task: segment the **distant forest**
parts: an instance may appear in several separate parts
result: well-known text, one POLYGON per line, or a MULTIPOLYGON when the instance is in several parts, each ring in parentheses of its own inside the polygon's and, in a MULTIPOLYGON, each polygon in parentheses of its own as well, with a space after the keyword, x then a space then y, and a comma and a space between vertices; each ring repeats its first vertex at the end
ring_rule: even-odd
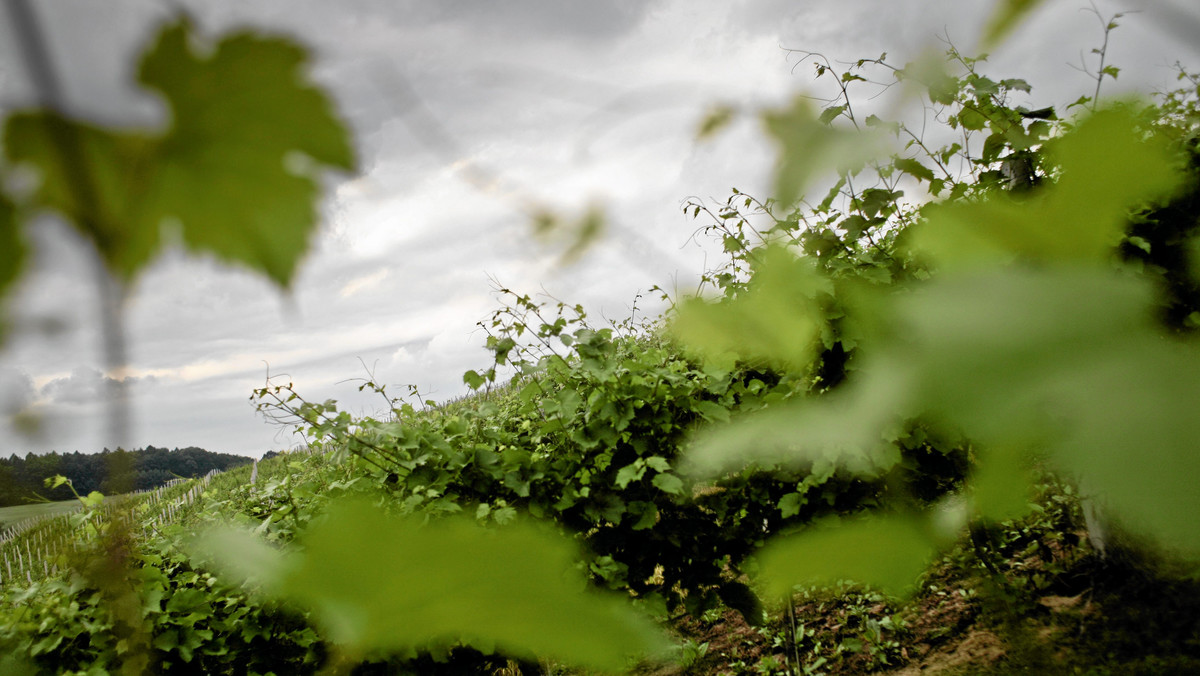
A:
POLYGON ((28 454, 23 458, 13 454, 8 459, 0 458, 0 506, 24 504, 42 497, 52 500, 65 500, 74 497, 67 485, 51 490, 46 487, 45 478, 61 474, 71 480, 76 490, 82 495, 95 491, 111 494, 157 487, 176 477, 199 477, 214 469, 223 470, 251 462, 251 458, 223 453, 217 453, 194 447, 170 450, 148 446, 144 449, 111 451, 107 449, 100 453, 28 454))

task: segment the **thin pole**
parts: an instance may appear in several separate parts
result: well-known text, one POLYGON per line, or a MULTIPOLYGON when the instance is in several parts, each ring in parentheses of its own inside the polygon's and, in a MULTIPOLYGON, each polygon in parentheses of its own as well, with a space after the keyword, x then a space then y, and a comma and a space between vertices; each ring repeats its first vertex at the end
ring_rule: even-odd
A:
MULTIPOLYGON (((120 448, 126 444, 129 429, 130 412, 123 382, 127 360, 122 315, 125 292, 124 285, 114 279, 105 265, 102 252, 109 250, 110 244, 103 230, 93 222, 98 202, 96 189, 89 173, 83 143, 74 126, 60 119, 52 122, 50 137, 69 188, 76 200, 80 228, 95 239, 98 251, 94 272, 100 299, 102 344, 107 380, 107 434, 109 441, 120 448)), ((7 5, 16 33, 15 38, 39 99, 38 103, 52 113, 65 118, 67 113, 66 97, 36 15, 27 0, 8 0, 7 5)))

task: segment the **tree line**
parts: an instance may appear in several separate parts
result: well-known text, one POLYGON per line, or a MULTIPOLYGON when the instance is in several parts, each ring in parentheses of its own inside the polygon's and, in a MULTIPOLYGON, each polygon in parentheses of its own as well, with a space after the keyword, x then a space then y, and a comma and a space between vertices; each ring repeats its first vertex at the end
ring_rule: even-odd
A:
POLYGON ((45 479, 59 474, 70 479, 76 491, 82 495, 94 491, 110 494, 155 488, 175 478, 199 477, 214 469, 223 470, 251 462, 249 457, 212 452, 196 447, 168 449, 151 446, 128 451, 119 448, 114 451, 105 448, 101 453, 69 453, 27 454, 22 458, 16 454, 0 459, 0 506, 18 505, 43 498, 51 500, 65 500, 74 497, 66 485, 51 489, 46 486, 45 479))

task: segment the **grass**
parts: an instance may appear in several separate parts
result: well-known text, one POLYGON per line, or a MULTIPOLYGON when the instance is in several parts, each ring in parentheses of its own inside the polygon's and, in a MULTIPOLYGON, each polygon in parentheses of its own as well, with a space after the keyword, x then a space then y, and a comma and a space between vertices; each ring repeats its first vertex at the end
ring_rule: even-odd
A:
POLYGON ((70 512, 80 507, 79 501, 73 499, 65 501, 42 503, 35 503, 5 507, 0 507, 0 530, 8 528, 23 520, 46 515, 53 515, 70 512))

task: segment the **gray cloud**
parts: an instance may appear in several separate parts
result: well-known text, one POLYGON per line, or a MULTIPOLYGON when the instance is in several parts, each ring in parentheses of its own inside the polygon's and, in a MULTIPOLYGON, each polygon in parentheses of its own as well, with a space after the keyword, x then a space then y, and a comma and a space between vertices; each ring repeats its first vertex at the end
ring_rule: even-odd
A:
POLYGON ((116 391, 127 395, 135 386, 154 385, 158 379, 152 376, 142 377, 127 377, 117 380, 104 375, 97 369, 81 366, 73 369, 70 376, 55 378, 43 385, 37 393, 49 406, 91 404, 103 401, 116 391))
POLYGON ((32 403, 35 392, 33 381, 29 374, 19 369, 4 366, 0 366, 0 414, 11 416, 17 414, 32 403))
POLYGON ((472 0, 448 0, 436 3, 414 1, 406 3, 395 3, 406 5, 402 14, 392 14, 392 19, 415 15, 437 23, 459 26, 466 25, 473 29, 497 34, 509 39, 536 38, 572 40, 576 39, 595 40, 610 39, 632 29, 645 13, 653 10, 658 3, 639 0, 620 0, 602 3, 585 1, 521 0, 501 4, 476 2, 472 0))

